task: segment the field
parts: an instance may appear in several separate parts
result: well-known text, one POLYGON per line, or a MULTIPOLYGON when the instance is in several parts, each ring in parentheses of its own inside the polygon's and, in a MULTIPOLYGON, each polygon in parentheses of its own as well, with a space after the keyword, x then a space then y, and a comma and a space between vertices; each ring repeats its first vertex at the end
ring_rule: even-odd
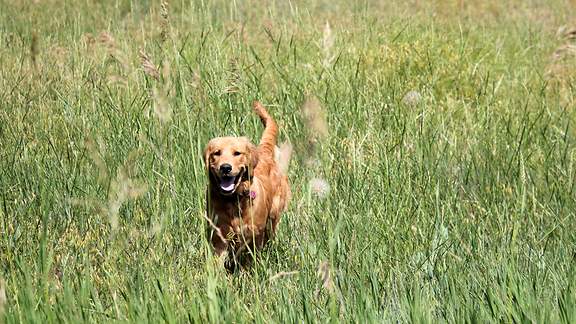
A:
POLYGON ((0 1, 0 322, 342 322, 576 322, 576 99, 576 1, 448 1, 269 1, 108 1, 0 1), (274 242, 258 255, 254 268, 229 275, 218 266, 205 239, 205 169, 201 153, 210 137, 243 134, 257 141, 263 128, 249 106, 256 98, 266 105, 281 127, 280 142, 291 142, 294 148, 289 174, 294 196, 274 242))

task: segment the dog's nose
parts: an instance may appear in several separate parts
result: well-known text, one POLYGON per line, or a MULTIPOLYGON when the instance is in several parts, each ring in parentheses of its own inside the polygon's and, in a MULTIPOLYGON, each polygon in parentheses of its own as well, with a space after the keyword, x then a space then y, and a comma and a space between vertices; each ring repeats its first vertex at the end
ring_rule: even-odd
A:
POLYGON ((227 164, 222 164, 220 167, 220 171, 225 174, 230 173, 232 171, 232 167, 231 165, 226 163, 227 164))

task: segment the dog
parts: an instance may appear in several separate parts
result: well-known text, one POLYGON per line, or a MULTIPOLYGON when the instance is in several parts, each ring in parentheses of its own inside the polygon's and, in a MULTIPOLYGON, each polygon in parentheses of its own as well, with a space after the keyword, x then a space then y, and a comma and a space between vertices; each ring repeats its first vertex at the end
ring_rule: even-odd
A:
POLYGON ((265 128, 258 146, 254 145, 247 137, 218 137, 210 140, 204 152, 204 159, 208 174, 207 205, 208 239, 216 256, 223 257, 225 268, 230 272, 234 272, 236 266, 244 267, 250 263, 252 253, 263 248, 276 232, 281 214, 287 207, 291 196, 286 170, 280 170, 279 151, 276 145, 278 132, 277 124, 260 102, 254 101, 253 108, 260 118, 265 128))

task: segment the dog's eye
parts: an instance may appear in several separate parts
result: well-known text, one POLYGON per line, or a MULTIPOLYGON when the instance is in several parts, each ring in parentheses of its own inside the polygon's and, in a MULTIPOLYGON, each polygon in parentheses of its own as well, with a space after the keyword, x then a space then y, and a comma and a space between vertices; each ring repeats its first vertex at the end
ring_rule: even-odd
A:
POLYGON ((221 155, 221 151, 219 150, 217 151, 216 151, 212 154, 215 156, 220 156, 221 155))
POLYGON ((241 152, 236 151, 232 154, 235 156, 237 156, 241 155, 241 152))

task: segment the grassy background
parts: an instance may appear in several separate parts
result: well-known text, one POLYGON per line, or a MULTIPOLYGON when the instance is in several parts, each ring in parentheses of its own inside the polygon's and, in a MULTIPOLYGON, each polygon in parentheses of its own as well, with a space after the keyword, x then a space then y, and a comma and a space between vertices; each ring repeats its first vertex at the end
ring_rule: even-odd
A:
POLYGON ((179 322, 424 321, 576 322, 576 297, 574 261, 576 255, 575 184, 576 175, 575 108, 576 53, 562 26, 572 27, 575 1, 287 1, 171 1, 167 5, 146 1, 0 1, 0 311, 5 322, 158 321, 179 322), (206 179, 200 153, 208 139, 220 135, 246 135, 256 140, 263 129, 249 107, 254 98, 264 102, 281 125, 281 138, 296 146, 290 172, 294 198, 280 225, 277 238, 262 254, 253 270, 229 276, 213 263, 204 235, 204 191, 206 179), (327 117, 328 136, 313 128, 300 111, 306 101, 327 117), (329 182, 330 192, 316 192, 308 183, 315 177, 329 182))

